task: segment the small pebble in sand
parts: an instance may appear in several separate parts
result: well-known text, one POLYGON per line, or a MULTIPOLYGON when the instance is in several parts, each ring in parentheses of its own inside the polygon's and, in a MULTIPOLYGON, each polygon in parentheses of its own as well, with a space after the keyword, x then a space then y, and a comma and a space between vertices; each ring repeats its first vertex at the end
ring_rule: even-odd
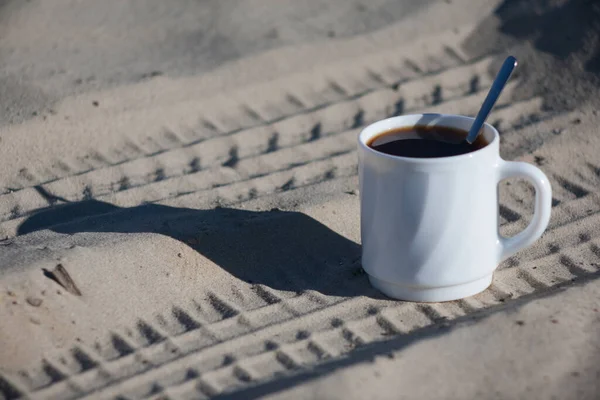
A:
POLYGON ((37 298, 33 297, 27 297, 26 302, 27 300, 27 303, 34 307, 39 307, 42 303, 43 302, 42 299, 37 298))
POLYGON ((520 326, 526 325, 525 324, 525 322, 521 320, 517 320, 519 321, 516 321, 516 324, 520 326))
POLYGON ((36 317, 31 317, 30 320, 33 324, 40 325, 40 323, 39 319, 35 318, 36 317))

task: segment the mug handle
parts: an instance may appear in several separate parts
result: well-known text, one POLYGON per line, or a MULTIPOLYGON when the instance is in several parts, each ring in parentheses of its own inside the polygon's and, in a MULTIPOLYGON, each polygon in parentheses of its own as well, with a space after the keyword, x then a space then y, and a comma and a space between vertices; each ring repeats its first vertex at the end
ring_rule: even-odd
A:
POLYGON ((520 250, 529 246, 539 239, 547 227, 550 219, 551 211, 552 195, 551 186, 547 177, 540 169, 530 164, 523 162, 513 162, 500 159, 499 166, 499 182, 505 179, 512 178, 523 178, 527 180, 534 186, 535 192, 535 201, 534 214, 532 219, 528 226, 521 232, 510 238, 504 237, 498 233, 500 252, 500 261, 504 260, 520 250))

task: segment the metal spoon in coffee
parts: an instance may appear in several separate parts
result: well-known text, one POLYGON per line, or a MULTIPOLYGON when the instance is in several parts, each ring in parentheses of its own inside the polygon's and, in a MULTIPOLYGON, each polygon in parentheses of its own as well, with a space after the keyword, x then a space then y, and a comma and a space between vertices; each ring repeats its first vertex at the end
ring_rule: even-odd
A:
POLYGON ((492 85, 481 107, 469 132, 465 140, 470 144, 474 142, 480 132, 483 125, 496 102, 500 94, 507 82, 517 63, 516 57, 510 56, 505 60, 492 85))

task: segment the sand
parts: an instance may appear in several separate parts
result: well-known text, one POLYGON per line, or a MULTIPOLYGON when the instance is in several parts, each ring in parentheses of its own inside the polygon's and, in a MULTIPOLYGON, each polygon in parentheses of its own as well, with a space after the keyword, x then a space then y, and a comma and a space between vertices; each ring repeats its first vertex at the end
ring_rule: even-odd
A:
POLYGON ((278 386, 278 394, 263 396, 269 399, 311 399, 316 398, 339 399, 433 399, 446 398, 453 399, 476 398, 494 399, 517 398, 541 399, 556 398, 596 399, 600 388, 597 377, 599 373, 600 339, 597 333, 600 328, 598 293, 600 286, 597 280, 582 286, 578 285, 548 296, 506 307, 453 323, 421 330, 418 340, 408 337, 394 340, 357 351, 354 357, 324 363, 315 371, 304 372, 290 379, 258 386, 248 393, 252 397, 273 391, 271 387, 278 386), (515 357, 519 353, 529 356, 515 357))
MULTIPOLYGON (((0 1, 0 89, 4 106, 0 108, 0 349, 0 397, 73 398, 396 398, 399 392, 406 398, 594 398, 597 393, 598 328, 597 279, 600 269, 600 185, 598 91, 600 48, 600 6, 584 1, 503 1, 400 2, 314 1, 304 5, 266 0, 242 2, 0 1), (551 227, 535 245, 501 264, 490 288, 481 294, 453 303, 421 304, 392 301, 371 288, 361 267, 356 135, 366 124, 389 116, 424 111, 474 115, 505 54, 516 54, 521 64, 489 119, 501 132, 502 157, 534 163, 548 174, 554 191, 551 227)), ((500 232, 512 235, 525 227, 532 211, 533 190, 521 180, 501 183, 500 232)))

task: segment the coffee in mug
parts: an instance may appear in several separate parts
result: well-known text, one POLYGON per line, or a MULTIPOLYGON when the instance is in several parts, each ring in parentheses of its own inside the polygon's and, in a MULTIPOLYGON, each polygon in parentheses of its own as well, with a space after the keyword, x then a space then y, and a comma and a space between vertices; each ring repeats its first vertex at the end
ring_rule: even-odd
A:
POLYGON ((479 135, 473 143, 469 143, 464 140, 469 132, 461 130, 446 127, 436 126, 414 126, 395 129, 374 137, 366 144, 377 151, 396 156, 416 158, 430 158, 447 157, 464 154, 481 149, 488 144, 483 135, 479 135))

